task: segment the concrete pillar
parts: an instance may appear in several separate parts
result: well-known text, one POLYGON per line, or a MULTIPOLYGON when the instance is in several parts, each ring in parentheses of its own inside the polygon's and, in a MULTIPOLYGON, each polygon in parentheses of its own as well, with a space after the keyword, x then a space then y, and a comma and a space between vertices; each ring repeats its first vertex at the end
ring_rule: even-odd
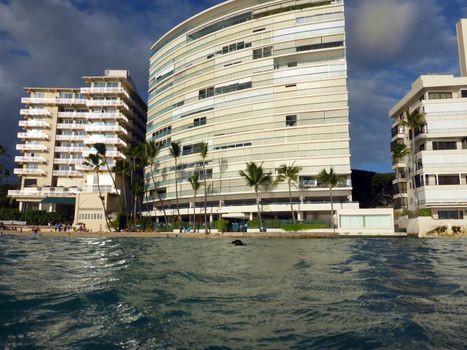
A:
POLYGON ((297 219, 298 221, 302 221, 303 219, 303 212, 299 211, 298 213, 297 211, 297 219))
POLYGON ((49 212, 53 212, 54 210, 54 205, 52 204, 50 204, 48 210, 49 212))
POLYGON ((24 206, 24 202, 19 202, 19 212, 21 212, 22 214, 24 206))
POLYGON ((250 218, 249 219, 250 221, 253 220, 253 214, 251 211, 249 215, 250 218))
POLYGON ((41 201, 38 206, 38 210, 43 210, 43 204, 41 201))
POLYGON ((457 32, 458 46, 460 66, 461 77, 467 77, 467 19, 461 19, 457 24, 457 32))
POLYGON ((210 223, 214 222, 213 221, 213 215, 211 214, 210 213, 209 218, 210 223))

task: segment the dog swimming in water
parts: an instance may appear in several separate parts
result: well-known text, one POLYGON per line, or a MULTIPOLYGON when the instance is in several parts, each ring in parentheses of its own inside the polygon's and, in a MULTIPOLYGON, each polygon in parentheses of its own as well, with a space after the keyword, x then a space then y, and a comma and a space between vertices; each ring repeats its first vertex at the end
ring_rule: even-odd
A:
POLYGON ((231 244, 235 245, 236 246, 243 246, 245 245, 242 241, 237 239, 237 240, 232 241, 231 244))

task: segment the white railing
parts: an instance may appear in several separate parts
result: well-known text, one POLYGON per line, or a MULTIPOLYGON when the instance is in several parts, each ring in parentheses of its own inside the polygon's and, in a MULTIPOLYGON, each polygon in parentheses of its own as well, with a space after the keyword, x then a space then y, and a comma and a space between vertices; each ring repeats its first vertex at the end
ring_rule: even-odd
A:
POLYGON ((26 104, 74 104, 85 105, 87 100, 85 99, 81 99, 59 98, 42 98, 26 97, 28 98, 23 98, 21 99, 21 103, 26 104))
POLYGON ((48 150, 47 146, 46 146, 42 144, 17 144, 16 147, 17 150, 24 151, 30 151, 35 150, 42 151, 46 151, 48 150))
POLYGON ((20 109, 20 115, 24 115, 39 116, 51 116, 51 114, 48 110, 42 109, 20 109))
POLYGON ((84 143, 87 144, 94 144, 99 143, 115 145, 121 145, 125 147, 127 147, 127 143, 122 140, 118 138, 86 138, 88 139, 84 139, 84 143))
POLYGON ((129 110, 129 108, 127 104, 120 100, 101 100, 95 99, 97 100, 88 100, 86 104, 89 107, 116 107, 122 107, 128 110, 129 110))
POLYGON ((122 127, 118 125, 101 125, 90 124, 86 125, 85 130, 87 132, 118 132, 126 134, 128 134, 128 131, 122 127))
POLYGON ((123 94, 128 98, 130 98, 128 92, 124 89, 120 87, 83 87, 85 88, 81 88, 81 93, 84 94, 95 94, 93 93, 100 94, 123 94))
POLYGON ((76 130, 84 130, 85 128, 85 124, 71 123, 58 123, 57 125, 57 129, 61 129, 76 130))
POLYGON ((41 139, 48 140, 49 138, 50 137, 46 134, 38 132, 19 132, 17 135, 18 138, 23 139, 41 139))
POLYGON ((23 190, 8 190, 8 197, 35 197, 33 198, 42 197, 75 197, 77 193, 83 192, 78 188, 55 188, 50 188, 45 189, 23 190))
POLYGON ((81 164, 83 163, 83 159, 79 158, 54 158, 54 164, 81 164))
POLYGON ((43 157, 36 157, 20 156, 16 156, 15 158, 15 162, 22 163, 45 163, 46 161, 47 160, 43 157))
POLYGON ((42 176, 40 175, 45 175, 46 173, 44 170, 40 169, 29 169, 19 168, 15 168, 14 170, 14 174, 17 175, 37 175, 42 176))
POLYGON ((82 141, 85 139, 85 135, 56 135, 56 140, 61 141, 82 141))
POLYGON ((97 185, 93 186, 87 186, 86 190, 87 192, 91 192, 98 193, 100 189, 101 194, 102 193, 119 193, 119 191, 115 189, 115 187, 114 186, 106 185, 102 185, 98 187, 97 185))
POLYGON ((72 170, 53 170, 53 176, 59 176, 76 177, 80 177, 84 174, 80 171, 72 170))
POLYGON ((63 118, 86 118, 87 114, 87 112, 58 112, 58 117, 63 118))
POLYGON ((123 120, 128 123, 128 118, 123 115, 123 114, 119 112, 113 113, 89 112, 91 113, 87 113, 87 118, 90 120, 123 120))
POLYGON ((48 122, 37 120, 22 120, 20 121, 19 122, 19 126, 27 128, 28 127, 35 127, 39 128, 43 127, 46 128, 50 128, 50 124, 48 122))
POLYGON ((75 152, 75 153, 79 152, 79 153, 87 151, 89 149, 86 147, 72 147, 58 146, 60 147, 55 147, 55 152, 75 152))
MULTIPOLYGON (((118 151, 106 151, 105 156, 114 158, 116 157, 126 159, 126 156, 122 153, 118 151)), ((86 158, 91 154, 95 154, 97 152, 95 151, 88 150, 83 152, 83 157, 86 158)))

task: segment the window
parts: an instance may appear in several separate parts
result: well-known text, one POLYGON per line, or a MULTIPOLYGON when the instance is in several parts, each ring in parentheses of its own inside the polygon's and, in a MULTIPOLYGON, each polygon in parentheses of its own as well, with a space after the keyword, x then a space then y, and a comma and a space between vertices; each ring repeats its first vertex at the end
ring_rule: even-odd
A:
POLYGON ((212 97, 214 94, 214 88, 212 87, 208 87, 208 88, 200 90, 199 91, 199 98, 200 100, 203 99, 210 97, 212 97))
POLYGON ((270 47, 266 47, 258 49, 253 50, 253 59, 258 59, 272 56, 272 46, 268 46, 270 47))
POLYGON ((290 116, 286 116, 286 126, 288 127, 292 126, 296 126, 297 124, 297 116, 295 115, 288 115, 290 116))
POLYGON ((462 98, 467 98, 467 90, 461 90, 460 93, 462 98))
POLYGON ((201 143, 196 143, 198 144, 187 145, 183 146, 182 149, 182 155, 188 155, 198 153, 200 152, 200 149, 201 143))
POLYGON ((252 32, 254 33, 262 31, 263 31, 267 28, 262 27, 264 28, 258 28, 253 30, 252 32))
POLYGON ((461 141, 462 147, 462 149, 467 149, 467 138, 463 138, 461 141))
POLYGON ((25 179, 24 182, 24 187, 36 187, 37 185, 37 179, 25 179))
POLYGON ((288 68, 293 67, 297 67, 297 62, 288 62, 287 65, 287 67, 290 67, 288 68))
POLYGON ((460 183, 460 179, 458 175, 439 175, 438 178, 439 185, 459 185, 460 183))
POLYGON ((426 149, 426 145, 424 143, 419 146, 419 151, 424 151, 426 149))
POLYGON ((438 219, 443 220, 448 220, 452 219, 457 220, 462 220, 464 216, 462 211, 438 211, 438 219))
POLYGON ((333 42, 317 44, 301 46, 296 47, 296 51, 298 52, 303 51, 315 50, 329 48, 340 47, 344 45, 344 43, 343 41, 339 41, 337 42, 333 42))
POLYGON ((310 188, 315 187, 317 186, 317 182, 316 179, 311 176, 300 176, 299 179, 299 187, 302 188, 310 188))
POLYGON ((452 97, 452 93, 450 92, 431 92, 428 94, 428 98, 431 100, 438 99, 451 99, 452 97))
POLYGON ((206 117, 201 117, 203 118, 195 118, 193 124, 194 127, 201 126, 201 125, 205 125, 206 123, 206 117))
POLYGON ((457 149, 457 145, 455 141, 436 141, 432 143, 433 147, 433 150, 453 150, 457 149))

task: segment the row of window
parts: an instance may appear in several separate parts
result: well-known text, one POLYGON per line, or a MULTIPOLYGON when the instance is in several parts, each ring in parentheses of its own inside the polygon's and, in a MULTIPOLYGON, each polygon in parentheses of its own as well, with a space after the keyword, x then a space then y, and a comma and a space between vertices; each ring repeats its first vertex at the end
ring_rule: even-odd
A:
POLYGON ((207 56, 207 59, 213 58, 216 55, 226 54, 232 52, 246 48, 248 48, 252 46, 251 42, 246 43, 243 41, 240 42, 231 44, 225 46, 220 50, 207 56))
POLYGON ((253 59, 258 59, 272 56, 272 46, 267 46, 269 47, 265 47, 253 50, 253 59))
POLYGON ((103 214, 101 213, 80 213, 79 216, 79 220, 102 220, 103 218, 103 214))
POLYGON ((114 88, 119 86, 118 82, 95 82, 91 84, 93 87, 102 88, 107 87, 114 88))
POLYGON ((419 175, 415 176, 415 183, 417 188, 425 186, 425 185, 430 186, 456 185, 459 185, 467 183, 467 175, 459 176, 457 173, 452 175, 425 175, 427 176, 419 175), (461 183, 461 179, 463 179, 462 181, 461 183), (426 185, 425 183, 426 180, 426 185))
POLYGON ((171 126, 167 126, 167 127, 160 129, 153 133, 152 136, 156 139, 166 136, 171 134, 172 127, 171 126))
POLYGON ((252 83, 251 81, 249 82, 241 83, 237 83, 225 86, 214 88, 215 87, 210 87, 199 90, 198 99, 200 100, 211 97, 217 95, 224 94, 245 89, 252 88, 252 83))
POLYGON ((329 48, 340 47, 344 46, 344 42, 342 41, 336 41, 338 42, 333 42, 317 44, 307 45, 295 47, 297 52, 305 51, 322 49, 329 48))
POLYGON ((214 150, 219 150, 235 148, 245 147, 252 146, 252 143, 250 142, 245 142, 247 143, 243 143, 233 144, 225 145, 214 147, 214 150))

